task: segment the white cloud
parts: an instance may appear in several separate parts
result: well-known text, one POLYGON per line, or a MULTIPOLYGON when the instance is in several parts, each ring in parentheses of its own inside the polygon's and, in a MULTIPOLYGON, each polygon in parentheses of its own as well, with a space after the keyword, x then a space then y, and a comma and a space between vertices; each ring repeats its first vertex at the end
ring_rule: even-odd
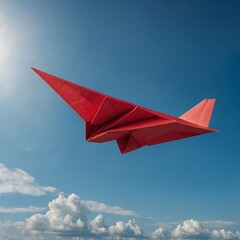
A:
MULTIPOLYGON (((103 215, 99 214, 93 220, 89 222, 86 230, 80 230, 70 226, 64 230, 55 229, 55 231, 49 231, 50 227, 46 225, 50 223, 42 218, 46 215, 35 214, 34 217, 36 220, 41 215, 41 223, 46 223, 40 226, 40 222, 36 222, 39 230, 34 229, 29 221, 23 222, 10 222, 0 223, 0 239, 3 240, 44 240, 75 240, 106 239, 110 240, 145 239, 157 239, 161 240, 188 239, 190 240, 195 239, 227 240, 240 240, 240 232, 234 232, 223 230, 216 230, 210 231, 201 227, 199 227, 200 223, 194 220, 186 220, 171 232, 162 228, 158 228, 148 236, 145 236, 139 226, 132 220, 126 222, 118 221, 114 226, 106 226, 103 215), (179 231, 179 229, 184 227, 184 230, 179 231), (176 229, 178 229, 178 234, 176 234, 176 229)), ((62 211, 67 215, 58 214, 56 213, 55 217, 59 217, 63 220, 61 221, 70 223, 69 219, 66 218, 69 212, 69 211, 65 209, 71 208, 70 212, 73 211, 75 204, 70 207, 69 204, 69 199, 65 201, 61 201, 65 199, 52 202, 53 206, 55 212, 62 211)), ((33 218, 29 218, 32 222, 33 218)), ((74 226, 74 221, 72 221, 72 222, 74 226)), ((57 225, 57 222, 53 223, 57 225)), ((68 225, 64 225, 65 228, 68 225)))
POLYGON ((130 210, 126 210, 121 208, 122 207, 116 206, 109 206, 103 203, 95 202, 96 201, 83 200, 82 204, 86 206, 90 211, 95 212, 107 213, 119 215, 131 216, 135 216, 137 217, 139 215, 134 212, 130 210))
POLYGON ((44 209, 46 208, 42 208, 30 206, 30 207, 21 208, 13 207, 12 208, 0 207, 0 213, 21 213, 34 212, 38 212, 46 210, 44 209))
MULTIPOLYGON (((170 230, 160 227, 148 235, 149 236, 144 235, 143 230, 136 224, 134 220, 130 220, 126 222, 122 221, 118 221, 110 227, 105 222, 104 216, 99 214, 91 220, 87 220, 91 212, 101 212, 105 211, 109 213, 108 209, 121 209, 119 215, 121 215, 125 210, 119 207, 109 206, 98 202, 82 200, 77 194, 72 194, 66 197, 61 193, 57 198, 48 203, 48 211, 44 214, 37 213, 26 219, 26 222, 12 222, 0 223, 0 239, 13 240, 28 240, 32 239, 39 240, 58 240, 63 239, 67 240, 104 239, 112 240, 119 239, 156 239, 163 240, 186 239, 192 240, 196 239, 236 240, 240 240, 240 231, 234 232, 223 229, 219 230, 210 230, 202 226, 201 223, 193 219, 184 221, 178 225, 175 229, 170 230)), ((0 208, 0 212, 10 213, 43 211, 45 209, 36 207, 16 208, 4 208, 0 208)), ((221 221, 221 224, 229 224, 234 222, 221 221)), ((112 214, 116 214, 115 210, 112 214)), ((209 223, 209 221, 205 221, 205 223, 209 223)))
MULTIPOLYGON (((211 228, 211 229, 215 227, 219 229, 220 228, 226 227, 234 225, 239 225, 239 222, 223 220, 207 220, 203 221, 199 221, 200 224, 207 228, 211 228)), ((163 228, 173 228, 173 227, 182 223, 181 221, 173 221, 171 222, 159 222, 151 224, 148 225, 151 226, 161 226, 163 228)), ((150 219, 152 218, 147 218, 150 219)), ((155 220, 157 220, 156 218, 155 220)))
POLYGON ((235 233, 234 233, 231 231, 227 231, 224 229, 220 229, 222 230, 213 230, 211 233, 211 237, 217 239, 229 240, 233 240, 240 239, 240 232, 238 231, 235 233))
POLYGON ((139 238, 143 237, 143 233, 139 226, 132 220, 130 220, 126 223, 122 221, 118 221, 115 225, 111 226, 106 226, 103 215, 99 214, 91 221, 89 223, 87 217, 91 212, 104 211, 109 208, 110 209, 112 208, 104 204, 104 209, 100 208, 101 203, 91 201, 92 203, 90 208, 88 204, 85 203, 90 201, 85 201, 80 199, 76 194, 72 194, 66 197, 61 193, 57 198, 53 200, 48 204, 49 210, 44 214, 35 214, 26 220, 28 230, 31 230, 41 232, 48 232, 53 233, 57 236, 80 237, 102 237, 104 236, 109 238, 114 237, 139 238))
POLYGON ((191 219, 192 220, 188 220, 184 221, 180 224, 174 229, 170 232, 161 227, 152 232, 151 237, 154 239, 165 239, 163 240, 170 239, 190 239, 188 240, 197 239, 207 239, 228 240, 239 240, 240 238, 240 232, 236 231, 238 232, 226 231, 225 229, 219 230, 215 230, 211 231, 200 224, 205 223, 206 226, 207 224, 212 227, 212 226, 216 226, 218 227, 222 225, 231 225, 236 224, 236 222, 230 221, 216 220, 218 221, 205 221, 199 222, 195 220, 191 219))
POLYGON ((30 175, 26 172, 21 169, 9 169, 5 166, 2 164, 0 164, 0 194, 13 193, 18 193, 35 196, 39 196, 44 195, 48 192, 56 192, 56 188, 48 186, 42 186, 38 185, 35 181, 35 178, 30 175))
POLYGON ((108 228, 105 224, 104 218, 102 214, 98 214, 100 215, 97 215, 95 219, 93 219, 90 223, 91 228, 91 232, 95 234, 102 234, 104 235, 108 233, 108 228))
POLYGON ((67 199, 62 195, 52 201, 48 205, 49 209, 46 214, 36 214, 31 217, 27 219, 27 221, 29 228, 34 230, 41 231, 61 232, 64 233, 77 231, 82 233, 87 231, 88 227, 87 226, 87 219, 86 214, 88 210, 81 202, 80 198, 76 194, 71 194, 67 199))
POLYGON ((143 233, 139 226, 132 220, 130 220, 126 223, 122 222, 124 221, 119 221, 113 226, 109 227, 109 232, 111 235, 115 235, 123 237, 132 237, 130 238, 137 237, 142 237, 143 235, 143 233))
POLYGON ((191 220, 187 220, 177 226, 175 230, 173 230, 172 235, 172 237, 176 238, 185 239, 207 239, 209 235, 209 230, 203 227, 199 222, 192 219, 191 220))
POLYGON ((159 228, 152 232, 151 237, 154 239, 158 239, 165 240, 169 239, 170 235, 170 234, 166 229, 159 227, 161 228, 159 228))

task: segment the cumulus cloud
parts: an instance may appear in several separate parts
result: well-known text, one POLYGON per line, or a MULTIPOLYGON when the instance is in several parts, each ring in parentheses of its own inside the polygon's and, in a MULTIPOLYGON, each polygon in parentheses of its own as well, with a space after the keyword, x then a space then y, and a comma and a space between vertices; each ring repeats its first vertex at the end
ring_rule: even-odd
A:
MULTIPOLYGON (((203 226, 201 223, 203 223, 192 219, 190 220, 186 220, 181 223, 174 229, 172 231, 168 231, 161 227, 152 232, 151 237, 151 238, 156 239, 172 240, 173 239, 190 239, 188 240, 196 239, 200 239, 204 240, 208 239, 225 240, 239 240, 240 238, 240 233, 238 230, 237 232, 227 231, 225 229, 219 230, 213 230, 211 231, 203 226)), ((218 221, 204 221, 202 222, 209 223, 209 226, 213 226, 218 223, 219 223, 218 227, 222 224, 229 225, 236 224, 236 222, 218 221)))
POLYGON ((56 188, 48 186, 42 186, 38 185, 35 181, 35 178, 30 175, 26 172, 21 169, 8 169, 5 165, 0 163, 0 194, 13 193, 18 193, 35 196, 39 196, 44 195, 48 192, 56 192, 56 188))
POLYGON ((64 233, 77 231, 82 233, 87 231, 87 219, 86 214, 88 210, 81 202, 81 200, 76 194, 71 194, 67 199, 62 195, 52 201, 48 205, 49 209, 46 214, 36 214, 26 220, 29 228, 34 230, 41 231, 45 231, 60 232, 64 233))
MULTIPOLYGON (((28 218, 23 222, 12 222, 0 223, 0 239, 13 240, 28 240, 32 239, 39 240, 58 240, 65 239, 69 240, 102 239, 114 240, 129 239, 156 239, 163 240, 186 239, 192 240, 195 239, 200 239, 204 240, 208 239, 221 240, 240 240, 240 231, 234 232, 223 229, 211 230, 204 227, 201 223, 193 219, 184 221, 176 226, 175 228, 166 229, 161 226, 146 236, 140 226, 136 224, 135 220, 129 220, 126 222, 120 220, 109 227, 106 223, 102 212, 117 214, 121 215, 126 211, 126 215, 131 212, 135 215, 135 213, 130 210, 125 210, 117 206, 109 206, 102 203, 80 199, 80 197, 75 194, 70 194, 66 198, 62 192, 57 198, 48 203, 48 210, 43 214, 37 213, 28 218), (97 216, 90 220, 88 218, 93 215, 93 212, 98 212, 97 216)), ((5 213, 28 212, 42 211, 45 209, 36 207, 16 208, 4 208, 0 208, 0 212, 5 213)))
POLYGON ((165 229, 161 227, 152 232, 151 236, 153 239, 157 239, 166 240, 170 238, 170 233, 165 229))
POLYGON ((199 222, 192 219, 191 220, 187 220, 183 222, 184 223, 178 225, 176 229, 172 232, 172 236, 176 238, 187 239, 195 239, 204 238, 208 238, 209 234, 209 230, 203 227, 199 222))
POLYGON ((115 225, 110 227, 109 229, 109 233, 112 235, 115 235, 123 237, 133 237, 137 238, 138 237, 142 237, 143 235, 143 233, 139 226, 132 220, 130 220, 126 223, 125 223, 122 221, 118 221, 115 225))
POLYGON ((234 233, 230 231, 226 231, 225 229, 220 229, 222 230, 213 230, 211 233, 211 237, 217 239, 229 240, 233 240, 240 239, 240 232, 238 231, 234 233))
POLYGON ((108 232, 108 228, 105 224, 104 218, 102 214, 98 214, 100 215, 97 215, 95 219, 94 219, 90 222, 91 230, 94 234, 101 234, 106 235, 108 232))
POLYGON ((238 222, 222 220, 217 220, 197 221, 192 219, 181 222, 177 221, 171 222, 159 222, 158 224, 159 228, 152 232, 151 238, 156 239, 213 239, 226 240, 228 239, 233 240, 240 239, 240 231, 234 232, 225 230, 220 228, 234 225, 236 226, 240 224, 238 222), (217 228, 217 230, 212 230, 210 229, 217 228), (166 229, 164 228, 171 229, 171 231, 166 229), (175 229, 174 225, 177 226, 175 229))
MULTIPOLYGON (((105 211, 109 213, 108 209, 121 209, 120 216, 124 210, 119 207, 112 207, 101 203, 90 201, 95 204, 88 205, 89 201, 81 200, 80 197, 75 194, 72 194, 66 197, 61 193, 57 198, 53 200, 48 204, 49 210, 44 214, 35 214, 26 220, 27 228, 34 231, 43 232, 48 232, 53 233, 57 236, 62 236, 75 237, 79 236, 84 237, 101 237, 105 236, 110 237, 115 237, 138 238, 143 237, 143 233, 139 226, 132 220, 130 220, 126 223, 122 221, 118 221, 115 225, 111 226, 106 225, 102 214, 98 214, 92 221, 88 222, 87 216, 92 212, 101 212, 105 211), (105 206, 100 208, 99 206, 105 206)), ((113 212, 115 215, 116 213, 114 210, 113 212)))
MULTIPOLYGON (((129 222, 117 221, 113 226, 107 226, 105 223, 104 216, 100 213, 88 223, 86 219, 86 228, 78 227, 74 218, 70 221, 71 215, 70 217, 71 211, 75 213, 75 203, 70 207, 73 202, 73 198, 69 203, 69 197, 64 199, 52 201, 50 205, 55 212, 55 221, 53 215, 51 216, 52 220, 47 220, 47 212, 45 215, 35 214, 25 222, 12 222, 0 223, 0 239, 9 240, 28 240, 32 239, 37 240, 85 240, 104 239, 108 240, 147 239, 172 240, 179 239, 187 239, 191 240, 195 239, 228 240, 240 240, 240 232, 225 231, 224 229, 220 230, 215 230, 211 231, 203 228, 199 222, 195 220, 187 220, 178 225, 176 228, 170 231, 160 227, 147 236, 143 234, 143 232, 139 226, 132 220, 127 221, 129 222), (58 212, 64 211, 65 215, 58 212), (59 223, 60 227, 56 227, 57 223, 59 223), (58 216, 61 220, 56 220, 58 216), (70 208, 72 210, 66 210, 70 208), (49 224, 53 224, 50 227, 49 224), (65 202, 64 204, 59 204, 65 202)), ((86 217, 87 211, 85 212, 81 212, 80 216, 86 217)))

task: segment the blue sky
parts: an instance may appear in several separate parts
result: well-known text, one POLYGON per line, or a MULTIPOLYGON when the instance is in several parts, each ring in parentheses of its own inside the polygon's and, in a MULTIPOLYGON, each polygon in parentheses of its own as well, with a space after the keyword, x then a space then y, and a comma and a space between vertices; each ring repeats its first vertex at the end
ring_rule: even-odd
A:
POLYGON ((236 231, 240 231, 240 174, 239 126, 240 118, 239 104, 240 50, 240 1, 189 1, 100 0, 84 0, 74 1, 60 0, 28 1, 0 0, 0 172, 0 219, 1 225, 0 238, 6 239, 7 234, 24 229, 18 236, 26 239, 34 233, 35 238, 58 239, 59 231, 52 222, 52 229, 38 227, 47 216, 56 216, 60 219, 69 214, 73 219, 74 227, 62 230, 68 239, 75 239, 107 236, 111 237, 174 238, 205 238, 236 239, 240 238, 236 231), (210 126, 220 132, 149 147, 145 147, 124 155, 120 154, 115 142, 101 144, 85 143, 84 122, 29 68, 34 67, 79 84, 116 97, 171 115, 178 116, 205 98, 217 98, 210 126), (58 203, 61 210, 65 209, 69 201, 73 201, 82 210, 74 218, 68 211, 61 211, 62 216, 55 215, 54 204, 58 203), (74 222, 78 218, 83 220, 90 230, 81 227, 74 222), (98 232, 103 221, 102 217, 105 219, 105 232, 98 232), (116 232, 116 226, 120 220, 123 224, 118 228, 123 232, 116 232), (231 237, 218 230, 231 231, 231 237), (99 210, 98 203, 104 203, 106 207, 99 210), (89 208, 89 200, 94 201, 94 207, 89 208), (97 218, 93 225, 89 222, 97 216, 102 216, 97 218), (157 229, 161 229, 154 236, 150 233, 157 229), (116 212, 114 206, 118 206, 121 212, 116 212), (191 229, 196 229, 195 235, 191 235, 191 229), (37 219, 37 212, 42 216, 37 219), (97 219, 101 224, 97 225, 97 219))

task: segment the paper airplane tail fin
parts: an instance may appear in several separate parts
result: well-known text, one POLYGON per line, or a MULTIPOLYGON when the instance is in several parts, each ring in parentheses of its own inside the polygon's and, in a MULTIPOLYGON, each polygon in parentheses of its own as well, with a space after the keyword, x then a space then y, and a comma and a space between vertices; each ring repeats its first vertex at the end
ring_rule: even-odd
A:
POLYGON ((214 107, 215 101, 215 99, 205 99, 202 101, 201 102, 179 117, 179 118, 201 126, 208 127, 211 119, 212 113, 214 107))

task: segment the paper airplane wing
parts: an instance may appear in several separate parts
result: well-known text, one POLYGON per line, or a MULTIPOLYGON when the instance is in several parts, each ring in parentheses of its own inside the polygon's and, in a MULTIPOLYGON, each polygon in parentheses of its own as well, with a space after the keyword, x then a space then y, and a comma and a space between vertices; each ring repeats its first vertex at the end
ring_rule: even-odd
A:
MULTIPOLYGON (((111 103, 106 101, 106 95, 87 88, 73 83, 57 77, 41 71, 33 68, 34 71, 54 90, 62 97, 85 122, 91 122, 94 120, 95 125, 101 124, 101 122, 105 120, 104 117, 105 117, 107 121, 114 109, 111 108, 111 103), (102 116, 102 119, 99 120, 97 112, 102 111, 99 109, 105 110, 105 116, 102 116)), ((134 106, 128 104, 122 104, 120 109, 117 111, 121 112, 126 110, 134 106)))
MULTIPOLYGON (((66 103, 72 107, 73 109, 85 122, 90 123, 95 126, 101 126, 106 123, 107 123, 132 110, 138 105, 112 97, 82 86, 76 84, 41 71, 34 68, 32 68, 44 81, 64 99, 66 103)), ((138 111, 133 111, 138 115, 138 111)), ((148 111, 151 112, 151 110, 148 111)))

